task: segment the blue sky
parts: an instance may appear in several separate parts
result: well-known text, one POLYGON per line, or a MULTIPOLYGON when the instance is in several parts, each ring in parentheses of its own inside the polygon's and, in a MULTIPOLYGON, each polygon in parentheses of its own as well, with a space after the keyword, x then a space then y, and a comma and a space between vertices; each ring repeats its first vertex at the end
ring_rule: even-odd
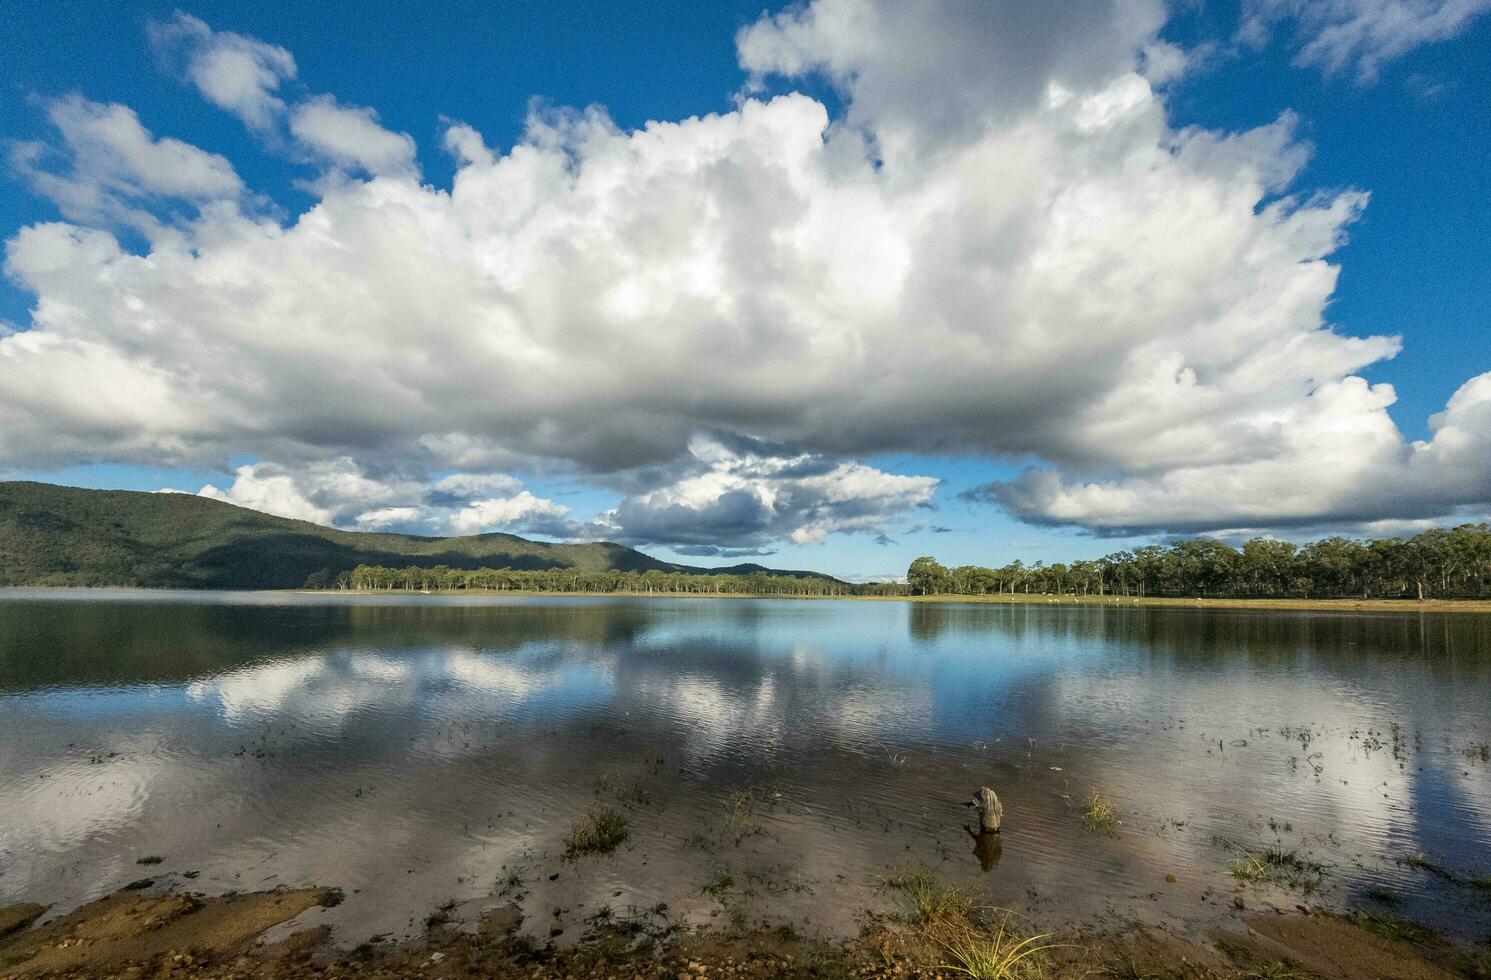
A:
MULTIPOLYGON (((71 364, 49 347, 26 373, 0 364, 0 413, 20 434, 0 443, 0 474, 90 486, 195 490, 210 483, 237 502, 354 527, 615 537, 664 556, 714 564, 757 552, 765 563, 865 576, 897 574, 919 553, 956 563, 1089 557, 1172 533, 1388 533, 1486 515, 1491 485, 1476 452, 1491 439, 1479 391, 1461 398, 1452 438, 1415 453, 1458 390, 1491 371, 1491 202, 1491 15, 1393 36, 1366 20, 1373 6, 1342 2, 1327 16, 1280 2, 1177 5, 1122 31, 1071 5, 1092 38, 1065 38, 1057 14, 902 29, 872 0, 828 0, 769 19, 758 3, 480 5, 411 9, 403 5, 82 4, 57 17, 55 5, 18 0, 0 12, 7 86, 0 128, 12 164, 0 186, 0 236, 61 219, 114 236, 128 255, 211 254, 204 190, 174 191, 96 137, 72 137, 54 107, 71 105, 77 127, 112 104, 132 109, 149 140, 177 139, 231 164, 235 212, 284 229, 384 182, 405 181, 434 203, 472 163, 442 146, 454 122, 470 128, 498 158, 534 140, 533 120, 567 107, 604 106, 618 142, 645 125, 716 113, 748 130, 741 101, 801 92, 833 120, 806 204, 879 181, 887 229, 917 209, 904 186, 919 183, 982 202, 1019 140, 1038 145, 1057 89, 1097 105, 1137 72, 1147 87, 1105 144, 1081 121, 1051 139, 1080 139, 1094 162, 1019 219, 1028 253, 995 258, 988 247, 941 257, 975 281, 1019 282, 1053 300, 1036 314, 975 296, 936 312, 944 346, 992 353, 918 366, 923 390, 947 378, 945 398, 882 385, 919 352, 897 350, 864 322, 916 307, 912 284, 877 307, 785 294, 764 320, 693 319, 656 327, 674 337, 739 336, 740 372, 832 374, 786 350, 814 329, 825 358, 860 353, 860 377, 760 398, 730 391, 712 408, 709 344, 654 377, 650 361, 615 365, 616 389, 583 413, 560 398, 517 423, 500 390, 468 392, 491 407, 450 426, 362 420, 356 402, 275 418, 308 387, 227 402, 218 394, 249 374, 247 388, 271 388, 286 376, 261 348, 266 331, 301 329, 295 319, 256 321, 252 343, 206 327, 186 355, 145 323, 204 324, 210 312, 149 308, 150 284, 136 281, 132 307, 113 297, 107 328, 68 284, 113 281, 104 267, 15 258, 0 292, 0 318, 16 332, 95 342, 125 362, 60 382, 71 364), (1146 320, 1125 298, 1030 281, 1029 253, 1072 242, 1053 214, 1102 190, 1106 215, 1146 192, 1176 203, 1289 159, 1294 172, 1238 211, 1176 215, 1175 237, 1234 236, 1257 254, 1289 253, 1257 274, 1257 286, 1146 320), (255 95, 279 106, 271 131, 216 103, 185 66, 237 39, 289 52, 295 71, 255 95), (356 117, 413 141, 414 158, 387 168, 295 128, 299 109, 329 97, 338 122, 356 117), (1186 376, 1219 392, 1194 406, 1158 399, 1109 431, 1102 406, 1172 346, 1186 376), (1273 127, 1288 112, 1293 129, 1243 163, 1204 161, 1178 174, 1144 148, 1273 127), (160 415, 101 423, 75 404, 100 377, 120 378, 120 398, 163 374, 160 415), (1277 353, 1335 336, 1402 338, 1396 356, 1355 354, 1342 342, 1287 378, 1277 353), (1337 488, 1309 469, 1320 444, 1311 424, 1364 448, 1327 471, 1385 474, 1337 488), (458 500, 467 516, 429 503, 441 478, 474 472, 504 478, 458 500), (39 175, 60 175, 112 203, 84 214, 47 191, 39 175), (844 12, 895 43, 868 49, 822 27, 844 12), (1286 197, 1299 202, 1298 227, 1268 226, 1259 215, 1286 197), (1058 345, 1100 335, 1107 362, 1089 363, 1058 345), (1224 355, 1230 325, 1251 317, 1261 338, 1224 355), (1080 42, 1093 45, 1103 71, 1064 67, 1080 42), (855 134, 866 161, 843 181, 834 161, 860 147, 837 131, 855 134), (1021 341, 1042 353, 1018 373, 1002 352, 1021 341), (1351 384, 1391 384, 1397 401, 1381 407, 1351 384), (32 321, 38 302, 80 310, 75 319, 32 321), (1352 190, 1371 195, 1351 218, 1327 210, 1352 190), (429 448, 453 433, 481 441, 481 452, 429 448), (950 51, 922 76, 916 43, 950 51), (1251 380, 1267 369, 1283 377, 1265 398, 1251 380), (1046 109, 1010 93, 1026 83, 1046 94, 1046 109), (1322 52, 1317 40, 1344 34, 1366 39, 1322 52), (1259 312, 1271 289, 1303 299, 1259 312), (198 24, 151 43, 152 26, 198 24), (1091 301, 1091 325, 1060 318, 1091 301), (1336 267, 1327 287, 1300 270, 1336 267), (213 369, 253 364, 214 383, 213 369), (1021 63, 1019 78, 984 64, 1021 63), (1038 323, 1035 342, 1011 324, 1038 323), (1299 242, 1336 234, 1331 248, 1299 242)), ((572 377, 599 370, 581 351, 594 335, 558 336, 534 309, 582 322, 552 300, 524 305, 523 338, 545 337, 572 377)), ((1144 257, 1115 250, 1113 281, 1141 291, 1169 279, 1162 221, 1144 257)), ((575 269, 533 270, 514 292, 573 289, 575 269)), ((977 237, 976 214, 959 234, 905 233, 924 255, 977 237)), ((572 132, 559 140, 578 174, 606 158, 572 132)), ((432 366, 412 382, 392 369, 389 392, 456 386, 432 366)), ((628 273, 643 278, 662 247, 626 240, 628 273)), ((447 324, 411 281, 408 317, 447 324)), ((1221 263, 1175 274, 1202 283, 1238 275, 1221 263)), ((781 272, 739 285, 733 301, 774 289, 781 272)), ((461 236, 477 256, 501 220, 461 236)), ((1094 230, 1076 256, 1115 246, 1094 230)), ((717 239, 750 234, 750 209, 717 239)), ((639 233, 634 219, 596 241, 639 233)), ((799 122, 777 103, 782 133, 799 122)), ((827 234, 803 222, 792 240, 827 234)))

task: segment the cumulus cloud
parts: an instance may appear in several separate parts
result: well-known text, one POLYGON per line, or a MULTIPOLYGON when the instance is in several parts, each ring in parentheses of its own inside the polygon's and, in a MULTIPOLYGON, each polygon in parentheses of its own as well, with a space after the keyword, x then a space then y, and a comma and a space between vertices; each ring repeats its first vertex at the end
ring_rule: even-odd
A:
POLYGON ((307 463, 294 468, 274 463, 257 463, 240 466, 226 491, 210 484, 201 489, 200 495, 284 517, 344 528, 428 534, 471 534, 499 530, 514 530, 568 536, 583 529, 564 521, 568 509, 525 490, 517 480, 505 474, 451 474, 433 482, 397 473, 370 475, 349 457, 307 463))
POLYGON ((360 170, 372 175, 413 173, 416 146, 408 134, 394 133, 379 125, 377 114, 372 108, 342 106, 331 95, 312 97, 297 106, 290 117, 289 126, 295 138, 317 155, 342 168, 360 170))
POLYGON ((1359 82, 1375 81, 1383 65, 1421 46, 1454 38, 1464 32, 1474 19, 1491 9, 1491 0, 1246 0, 1240 38, 1257 44, 1266 41, 1276 23, 1291 22, 1296 26, 1296 65, 1319 68, 1329 76, 1354 69, 1359 82))
POLYGON ((298 70, 292 54, 284 48, 227 31, 214 30, 204 21, 178 11, 170 21, 150 23, 148 31, 152 47, 165 62, 181 64, 185 78, 210 102, 238 117, 252 130, 277 144, 286 126, 296 154, 330 165, 337 171, 359 171, 369 175, 396 174, 417 176, 414 141, 406 134, 389 131, 379 124, 377 111, 369 107, 341 105, 332 94, 312 94, 291 105, 277 95, 283 83, 294 81, 298 70))
POLYGON ((1406 445, 1384 411, 1395 397, 1389 385, 1370 386, 1355 376, 1317 389, 1284 416, 1255 418, 1256 429, 1279 433, 1279 443, 1263 435, 1273 451, 1253 458, 1228 458, 1172 467, 1161 472, 1090 483, 1066 482, 1051 470, 1031 470, 1009 484, 992 484, 966 494, 968 499, 996 499, 1015 514, 1037 523, 1077 524, 1106 533, 1124 534, 1155 531, 1254 530, 1339 522, 1368 526, 1390 520, 1401 525, 1425 514, 1448 514, 1467 502, 1487 501, 1491 488, 1491 372, 1472 379, 1452 397, 1446 411, 1432 418, 1433 439, 1406 445))
POLYGON ((625 498, 618 507, 602 515, 598 523, 612 539, 633 544, 676 544, 698 548, 732 549, 737 555, 775 541, 787 540, 797 544, 820 543, 831 533, 881 532, 888 521, 908 510, 929 505, 938 482, 935 478, 891 474, 860 463, 829 459, 805 453, 787 454, 780 449, 737 439, 729 442, 702 436, 691 443, 692 470, 659 489, 625 498))
POLYGON ((251 129, 264 134, 271 131, 286 110, 285 103, 275 95, 282 82, 295 78, 297 69, 292 54, 284 48, 230 32, 214 31, 202 20, 179 11, 168 21, 151 23, 147 29, 152 48, 168 63, 178 64, 185 76, 209 102, 239 117, 251 129))
POLYGON ((602 110, 533 112, 524 135, 504 153, 460 123, 444 134, 458 165, 449 190, 419 184, 412 141, 382 131, 372 114, 322 97, 280 93, 287 129, 312 105, 328 115, 298 137, 343 176, 315 184, 316 204, 285 224, 210 205, 139 255, 84 218, 23 228, 6 243, 6 272, 37 299, 27 328, 0 337, 0 460, 35 467, 105 458, 128 463, 217 465, 235 453, 261 460, 222 494, 354 525, 452 527, 463 509, 578 534, 570 516, 513 483, 479 496, 435 484, 442 474, 543 469, 616 491, 622 500, 587 531, 635 543, 751 550, 843 532, 886 533, 894 516, 931 503, 936 481, 855 462, 878 453, 966 454, 1037 461, 1035 470, 991 495, 1027 519, 1093 527, 1191 527, 1354 518, 1382 498, 1400 519, 1422 519, 1491 500, 1491 482, 1472 454, 1488 432, 1478 385, 1447 410, 1429 444, 1408 445, 1387 415, 1392 389, 1367 385, 1356 373, 1398 351, 1398 339, 1338 333, 1324 318, 1338 271, 1331 261, 1368 196, 1295 186, 1310 151, 1291 113, 1247 132, 1171 127, 1160 81, 1184 67, 1159 39, 1163 8, 1134 0, 941 6, 923 18, 888 0, 819 0, 758 21, 739 35, 741 65, 759 87, 727 112, 622 130, 602 110), (842 117, 802 93, 767 90, 821 75, 844 93, 842 117), (396 472, 409 487, 385 494, 347 475, 384 483, 396 472), (319 486, 349 479, 356 505, 319 486), (294 492, 270 481, 293 473, 294 492))
POLYGON ((38 193, 52 200, 67 219, 85 224, 126 225, 155 238, 165 227, 154 211, 179 201, 194 204, 238 198, 244 187, 229 160, 172 138, 157 138, 143 126, 135 112, 124 105, 92 102, 76 94, 48 100, 44 109, 61 142, 51 145, 31 140, 11 146, 11 165, 38 193))

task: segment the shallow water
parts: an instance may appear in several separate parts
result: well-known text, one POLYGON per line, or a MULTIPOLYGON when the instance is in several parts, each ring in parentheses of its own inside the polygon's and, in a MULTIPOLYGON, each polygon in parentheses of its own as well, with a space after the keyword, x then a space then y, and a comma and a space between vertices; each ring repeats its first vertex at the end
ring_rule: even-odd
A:
POLYGON ((1159 923, 1193 933, 1233 914, 1238 892, 1248 907, 1376 907, 1479 940, 1491 933, 1491 893, 1467 882, 1491 874, 1491 765, 1473 748, 1491 741, 1491 617, 1086 606, 763 600, 321 596, 317 595, 0 591, 0 905, 25 898, 67 909, 146 875, 206 891, 314 884, 342 887, 347 900, 300 921, 326 921, 343 943, 416 932, 438 907, 459 923, 519 895, 533 933, 547 939, 555 908, 570 939, 604 906, 622 914, 667 903, 669 916, 693 922, 792 922, 843 935, 861 910, 895 905, 877 878, 920 865, 1049 925, 1159 923), (1234 860, 1273 844, 1323 866, 1318 889, 1239 883, 1227 873, 1234 860), (563 838, 588 807, 605 804, 628 816, 633 836, 615 855, 563 861, 563 838), (972 837, 965 800, 980 783, 996 787, 1006 806, 1006 831, 997 841, 972 837), (1123 824, 1111 835, 1084 827, 1082 804, 1094 790, 1116 806, 1123 824), (1461 881, 1397 862, 1421 851, 1461 881))

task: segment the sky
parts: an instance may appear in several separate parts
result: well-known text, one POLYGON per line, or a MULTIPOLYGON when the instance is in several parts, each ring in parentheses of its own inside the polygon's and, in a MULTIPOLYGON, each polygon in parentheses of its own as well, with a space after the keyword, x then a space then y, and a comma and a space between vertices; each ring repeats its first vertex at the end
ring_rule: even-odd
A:
POLYGON ((12 0, 1 8, 0 175, 0 476, 99 487, 185 491, 344 528, 457 535, 498 530, 555 540, 613 539, 670 559, 710 565, 746 560, 862 578, 896 577, 921 553, 958 565, 1081 559, 1177 535, 1392 535, 1487 517, 1491 502, 1491 0, 1084 0, 909 4, 889 0, 620 4, 76 4, 12 0))

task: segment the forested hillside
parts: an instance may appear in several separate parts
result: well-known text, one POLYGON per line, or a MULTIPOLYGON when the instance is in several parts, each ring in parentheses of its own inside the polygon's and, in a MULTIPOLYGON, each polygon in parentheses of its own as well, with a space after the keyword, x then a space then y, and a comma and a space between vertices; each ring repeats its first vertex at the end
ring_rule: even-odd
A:
POLYGON ((1254 538, 1238 549, 1214 539, 1192 539, 1116 552, 1096 560, 1026 565, 1019 561, 997 568, 975 566, 945 567, 929 556, 916 559, 908 570, 907 583, 914 594, 963 594, 1034 593, 1088 595, 1280 598, 1483 598, 1491 596, 1491 524, 1427 530, 1414 537, 1365 540, 1331 537, 1300 546, 1277 539, 1254 538))
MULTIPOLYGON (((281 518, 193 495, 91 490, 29 482, 4 482, 0 484, 0 585, 185 587, 192 588, 298 588, 308 583, 328 583, 359 565, 464 569, 495 568, 532 571, 562 569, 589 573, 658 571, 672 574, 711 571, 673 564, 614 543, 552 544, 499 533, 446 538, 336 530, 311 523, 281 518)), ((719 571, 747 574, 760 566, 745 565, 719 571)))

